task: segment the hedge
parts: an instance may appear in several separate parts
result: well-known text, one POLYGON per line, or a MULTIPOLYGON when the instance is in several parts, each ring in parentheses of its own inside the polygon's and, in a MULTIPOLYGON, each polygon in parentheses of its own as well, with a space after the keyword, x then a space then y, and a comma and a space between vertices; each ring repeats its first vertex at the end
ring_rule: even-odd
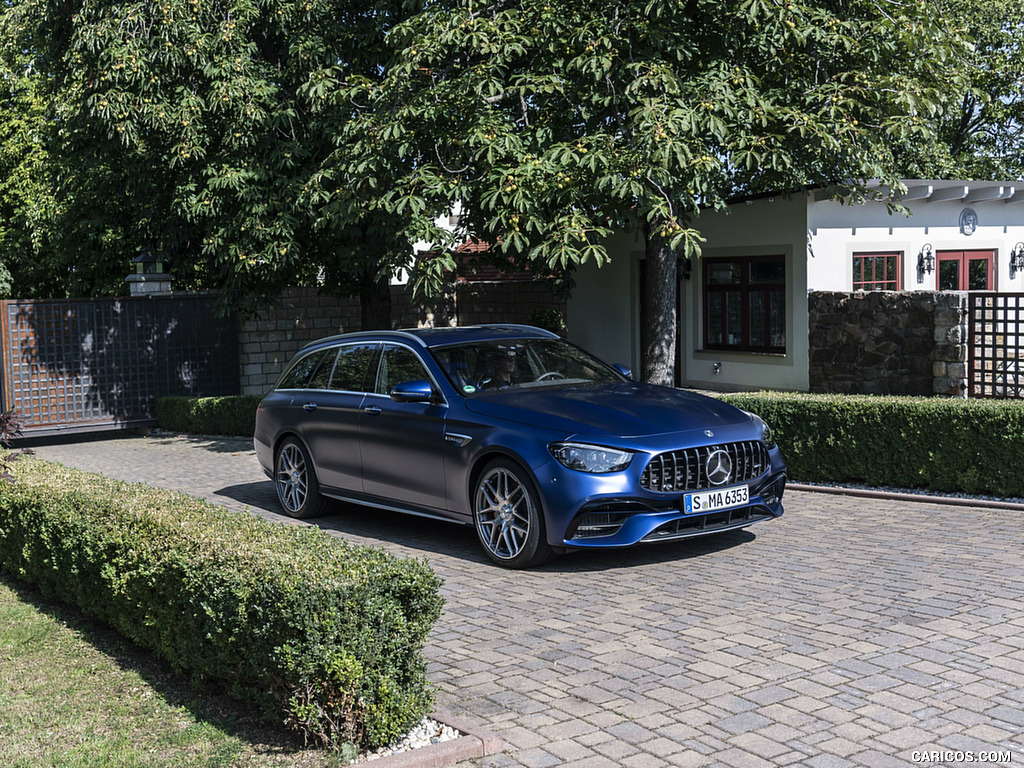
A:
POLYGON ((772 427, 794 481, 865 484, 872 486, 913 488, 1005 497, 1024 497, 1024 473, 1020 469, 1024 438, 1024 402, 885 396, 812 395, 762 392, 721 396, 726 401, 760 415, 772 427))
POLYGON ((0 568, 95 617, 170 663, 176 671, 221 684, 227 692, 266 716, 298 731, 306 742, 348 750, 372 748, 400 738, 430 710, 433 694, 426 680, 423 645, 441 610, 440 579, 421 561, 399 559, 382 551, 350 545, 314 527, 274 523, 246 514, 233 513, 182 494, 117 481, 33 459, 19 462, 14 483, 0 483, 0 568))
POLYGON ((172 431, 192 434, 246 436, 252 436, 254 432, 256 409, 262 397, 254 395, 207 397, 200 398, 179 396, 158 398, 155 405, 156 417, 160 427, 172 431))

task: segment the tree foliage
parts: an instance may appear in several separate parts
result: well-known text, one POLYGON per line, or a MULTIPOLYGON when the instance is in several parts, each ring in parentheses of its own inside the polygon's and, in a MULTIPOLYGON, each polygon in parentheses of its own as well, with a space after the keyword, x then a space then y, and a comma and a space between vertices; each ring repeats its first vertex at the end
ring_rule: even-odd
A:
POLYGON ((60 128, 52 149, 71 170, 68 182, 77 205, 92 198, 91 190, 106 188, 130 224, 120 229, 133 245, 122 255, 122 281, 130 252, 146 246, 165 253, 180 284, 222 288, 242 309, 256 308, 285 284, 323 284, 342 293, 362 289, 369 295, 408 257, 408 242, 388 211, 371 199, 327 209, 315 188, 329 182, 319 167, 342 140, 352 108, 341 102, 326 110, 317 96, 323 70, 338 67, 349 76, 371 80, 382 72, 385 32, 407 6, 402 0, 340 3, 327 0, 161 0, 157 2, 22 1, 13 13, 24 39, 45 54, 38 60, 52 97, 52 114, 60 128))
MULTIPOLYGON (((953 106, 984 89, 963 77, 965 66, 986 67, 926 0, 431 0, 113 0, 20 0, 2 5, 10 72, 31 72, 31 89, 5 80, 25 117, 35 103, 45 152, 36 159, 46 174, 26 167, 25 134, 8 115, 0 163, 22 171, 0 190, 0 205, 28 199, 47 227, 15 227, 9 235, 62 255, 64 271, 82 278, 113 270, 121 280, 131 255, 145 245, 166 253, 180 285, 221 287, 242 308, 255 308, 287 282, 363 294, 365 312, 387 302, 386 278, 407 261, 412 241, 425 240, 438 246, 417 268, 418 285, 437 293, 454 266, 453 247, 468 234, 495 244, 507 264, 530 263, 547 274, 566 275, 581 263, 606 261, 606 236, 630 228, 645 240, 654 324, 646 343, 650 379, 663 380, 672 363, 675 297, 654 292, 674 290, 676 256, 696 257, 701 250, 700 213, 738 195, 842 183, 861 196, 882 194, 865 182, 875 178, 895 186, 906 169, 934 157, 953 106), (453 235, 435 223, 460 201, 465 226, 453 235), (90 255, 76 264, 67 257, 76 247, 90 255)), ((994 63, 987 115, 1016 106, 994 63)), ((1011 23, 987 49, 1006 61, 1015 29, 1011 23)), ((942 7, 978 5, 994 12, 1012 0, 943 0, 942 7)), ((970 127, 964 153, 981 152, 983 131, 970 127)), ((990 16, 966 14, 982 32, 990 16)))
POLYGON ((1017 0, 942 0, 939 4, 944 20, 972 42, 973 47, 967 56, 965 71, 967 82, 958 93, 954 109, 937 124, 937 143, 919 148, 902 170, 909 176, 925 178, 950 178, 1008 180, 1024 180, 1024 6, 1017 0))
MULTIPOLYGON (((824 2, 793 0, 527 0, 519 2, 467 1, 432 4, 390 32, 396 56, 382 84, 337 76, 334 101, 372 105, 357 115, 362 141, 335 157, 348 173, 361 171, 352 160, 388 168, 396 183, 383 194, 391 208, 417 217, 424 228, 446 200, 459 199, 475 234, 549 270, 565 270, 583 262, 607 260, 604 237, 618 228, 645 232, 652 289, 674 290, 674 254, 700 255, 699 213, 706 208, 722 209, 734 195, 763 190, 790 190, 845 181, 865 196, 869 178, 898 184, 895 159, 901 147, 929 136, 957 81, 959 46, 939 21, 931 4, 917 0, 824 2)), ((646 378, 659 380, 670 374, 675 321, 653 312, 657 324, 645 355, 658 358, 646 378)), ((452 261, 442 253, 422 267, 420 280, 435 288, 452 261)))

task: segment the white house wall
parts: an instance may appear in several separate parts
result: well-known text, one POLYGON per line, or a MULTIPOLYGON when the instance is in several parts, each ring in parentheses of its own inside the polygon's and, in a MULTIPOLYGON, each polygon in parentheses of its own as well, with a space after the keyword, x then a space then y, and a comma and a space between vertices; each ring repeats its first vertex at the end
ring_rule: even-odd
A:
MULTIPOLYGON (((829 199, 819 192, 762 198, 732 205, 728 214, 705 210, 693 223, 705 238, 703 257, 784 255, 786 267, 786 353, 766 354, 703 349, 703 259, 695 259, 689 280, 681 280, 678 351, 682 385, 712 389, 772 389, 806 391, 809 387, 808 291, 853 291, 853 256, 858 253, 901 253, 901 289, 906 290, 936 290, 936 273, 927 274, 918 282, 917 257, 927 243, 933 255, 946 251, 993 251, 994 290, 1024 293, 1024 271, 1010 275, 1010 255, 1024 240, 1024 192, 997 182, 908 181, 911 192, 905 203, 913 215, 892 214, 881 204, 848 205, 829 199), (978 226, 971 235, 961 231, 961 213, 968 207, 977 214, 978 226)), ((591 264, 578 269, 575 288, 566 308, 569 338, 611 362, 621 362, 640 370, 638 265, 643 256, 643 245, 636 236, 622 234, 609 242, 610 263, 599 269, 591 264)))
MULTIPOLYGON (((787 280, 786 325, 787 350, 785 354, 765 354, 702 350, 703 335, 702 259, 694 259, 691 277, 684 281, 680 275, 679 345, 677 349, 683 385, 701 388, 734 390, 751 389, 806 390, 809 386, 808 374, 806 258, 807 248, 806 202, 802 196, 794 199, 769 198, 735 206, 729 214, 706 211, 693 223, 708 240, 703 248, 703 256, 785 255, 787 280)), ((643 244, 635 234, 620 234, 609 240, 610 261, 600 268, 591 263, 578 268, 566 312, 568 338, 609 362, 628 364, 638 373, 640 369, 640 306, 639 263, 644 255, 643 244)))
POLYGON ((591 261, 580 267, 574 277, 576 283, 566 307, 566 320, 568 338, 607 362, 624 364, 639 372, 639 307, 638 264, 643 255, 643 245, 635 235, 620 234, 611 238, 607 247, 612 259, 599 268, 591 261))
POLYGON ((1024 240, 1024 199, 1016 195, 1001 200, 978 200, 974 198, 997 193, 999 189, 1009 196, 1013 188, 987 182, 906 182, 931 191, 933 197, 957 196, 938 201, 923 199, 910 200, 905 203, 913 215, 889 214, 881 204, 846 205, 830 200, 817 200, 814 194, 808 196, 808 290, 847 291, 853 290, 853 257, 854 253, 897 252, 902 253, 901 284, 902 290, 936 290, 936 274, 925 274, 918 283, 918 256, 926 244, 931 246, 932 254, 943 251, 994 251, 993 289, 1002 292, 1024 292, 1024 276, 1019 271, 1011 278, 1008 257, 1016 244, 1024 240), (970 236, 960 231, 960 214, 969 207, 978 217, 978 228, 970 236))
POLYGON ((702 259, 695 259, 691 277, 685 284, 683 293, 681 346, 684 382, 690 386, 718 389, 759 389, 808 390, 807 260, 807 210, 805 197, 800 195, 793 198, 769 197, 733 205, 728 214, 706 211, 693 223, 706 239, 702 257, 785 255, 787 293, 786 298, 786 354, 768 354, 714 350, 703 351, 703 280, 702 259))

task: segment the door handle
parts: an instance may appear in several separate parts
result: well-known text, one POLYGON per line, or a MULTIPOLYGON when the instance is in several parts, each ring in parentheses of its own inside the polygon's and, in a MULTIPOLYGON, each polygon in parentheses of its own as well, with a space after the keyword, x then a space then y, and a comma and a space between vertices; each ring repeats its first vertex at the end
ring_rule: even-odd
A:
POLYGON ((311 412, 317 410, 317 403, 313 402, 309 402, 302 406, 304 411, 311 412))
POLYGON ((377 415, 381 413, 382 409, 377 406, 369 406, 364 408, 364 412, 371 415, 377 415))

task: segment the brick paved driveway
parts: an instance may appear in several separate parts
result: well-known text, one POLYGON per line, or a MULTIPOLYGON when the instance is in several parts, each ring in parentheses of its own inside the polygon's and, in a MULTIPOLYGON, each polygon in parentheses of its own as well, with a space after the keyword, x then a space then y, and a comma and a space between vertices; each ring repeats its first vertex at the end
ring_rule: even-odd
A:
MULTIPOLYGON (((1024 765, 1024 512, 860 499, 796 492, 789 494, 784 519, 718 538, 616 552, 566 555, 538 571, 509 573, 486 562, 470 529, 341 505, 319 524, 348 539, 427 559, 444 578, 447 605, 427 649, 440 706, 499 733, 506 751, 474 762, 480 768, 519 766, 808 766, 956 764, 935 751, 977 760, 1010 750, 1014 764, 1024 765)), ((175 488, 277 519, 273 488, 262 474, 247 441, 153 437, 120 439, 38 448, 41 457, 126 479, 175 488)))

